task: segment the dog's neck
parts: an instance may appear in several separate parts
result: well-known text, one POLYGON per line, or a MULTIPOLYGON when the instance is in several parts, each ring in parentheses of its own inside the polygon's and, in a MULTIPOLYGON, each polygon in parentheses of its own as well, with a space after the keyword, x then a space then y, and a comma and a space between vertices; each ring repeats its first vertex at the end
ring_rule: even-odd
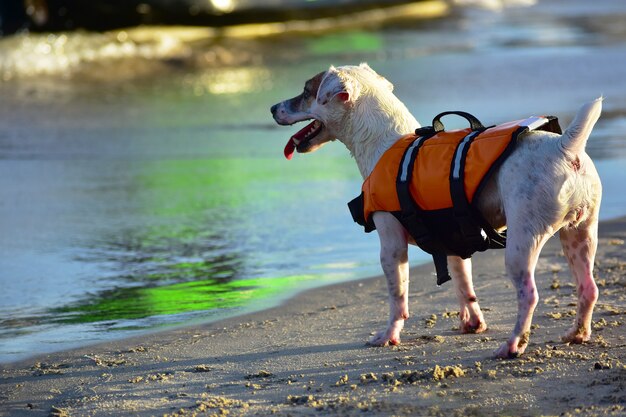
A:
POLYGON ((340 132, 337 137, 349 150, 354 157, 361 174, 364 179, 368 177, 383 154, 401 137, 414 131, 421 126, 399 100, 393 96, 393 100, 386 102, 384 106, 378 101, 366 100, 359 100, 351 111, 345 113, 343 119, 340 123, 340 132))

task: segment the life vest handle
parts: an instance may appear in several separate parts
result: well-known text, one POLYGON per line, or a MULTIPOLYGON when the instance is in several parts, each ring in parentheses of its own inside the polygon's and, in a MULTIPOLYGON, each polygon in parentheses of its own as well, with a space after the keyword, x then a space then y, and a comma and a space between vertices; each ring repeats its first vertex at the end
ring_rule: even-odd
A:
POLYGON ((441 132, 445 130, 444 126, 440 119, 444 116, 449 115, 456 115, 460 116, 464 118, 469 122, 470 126, 473 131, 485 129, 482 123, 474 116, 466 112, 460 111, 447 111, 439 114, 433 119, 432 126, 435 132, 441 132))

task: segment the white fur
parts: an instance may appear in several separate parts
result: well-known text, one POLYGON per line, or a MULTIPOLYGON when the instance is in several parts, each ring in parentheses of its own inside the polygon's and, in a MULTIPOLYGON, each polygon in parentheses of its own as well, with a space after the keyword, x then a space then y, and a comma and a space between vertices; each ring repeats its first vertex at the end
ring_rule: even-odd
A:
MULTIPOLYGON (((495 229, 507 228, 506 271, 516 288, 519 309, 516 325, 509 339, 495 352, 498 357, 512 357, 523 353, 527 346, 533 312, 538 300, 534 271, 540 250, 550 236, 560 230, 561 241, 578 289, 578 310, 575 324, 564 337, 565 341, 580 343, 589 339, 591 332, 591 316, 597 297, 597 290, 592 273, 597 240, 597 225, 601 194, 601 184, 592 162, 584 150, 587 139, 601 112, 601 98, 584 105, 561 137, 547 132, 532 132, 523 136, 518 147, 493 175, 477 203, 479 210, 495 229)), ((323 77, 317 96, 310 109, 310 115, 324 124, 329 137, 336 137, 350 150, 364 179, 370 174, 382 154, 402 136, 413 131, 420 125, 393 93, 391 84, 365 64, 357 66, 331 67, 323 77)), ((388 326, 369 341, 373 346, 400 343, 400 333, 409 314, 408 303, 408 267, 407 246, 412 239, 394 216, 386 212, 375 212, 373 218, 381 243, 380 261, 388 283, 390 306, 388 326)), ((461 332, 482 332, 487 328, 472 285, 471 261, 449 255, 448 262, 460 307, 461 332)), ((287 117, 274 114, 279 124, 287 117)))
POLYGON ((339 141, 343 142, 354 157, 361 173, 364 178, 368 176, 381 156, 399 137, 421 126, 393 93, 393 86, 385 79, 377 74, 365 63, 358 66, 343 66, 338 69, 331 67, 324 78, 320 87, 320 92, 326 95, 326 85, 333 91, 337 91, 337 84, 343 85, 349 96, 348 102, 337 105, 337 101, 330 101, 325 104, 316 102, 311 109, 312 115, 326 125, 339 141))

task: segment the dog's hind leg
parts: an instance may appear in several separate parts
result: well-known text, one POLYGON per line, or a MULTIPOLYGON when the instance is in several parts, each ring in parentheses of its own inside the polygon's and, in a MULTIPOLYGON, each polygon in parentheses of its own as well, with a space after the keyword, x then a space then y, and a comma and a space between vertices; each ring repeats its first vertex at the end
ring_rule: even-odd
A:
POLYGON ((576 226, 564 227, 560 232, 560 237, 564 253, 568 261, 570 269, 576 284, 578 299, 576 319, 573 326, 563 337, 563 342, 581 343, 589 340, 591 335, 591 324, 593 309, 598 297, 598 290, 593 275, 593 269, 598 240, 597 235, 598 224, 596 215, 588 220, 576 226))
POLYGON ((448 256, 447 260, 450 273, 453 279, 455 290, 460 306, 460 331, 463 333, 481 333, 487 329, 473 286, 471 268, 471 259, 463 259, 457 256, 448 256))
POLYGON ((523 354, 528 344, 533 313, 539 299, 534 276, 535 269, 541 249, 549 238, 552 233, 533 231, 526 222, 512 221, 507 231, 507 245, 505 251, 505 261, 507 273, 513 283, 516 290, 518 305, 518 313, 515 327, 508 341, 501 345, 495 354, 498 358, 513 358, 523 354))
POLYGON ((408 235, 397 219, 387 212, 375 212, 373 218, 379 235, 381 246, 380 259, 382 268, 386 277, 389 295, 390 311, 389 321, 385 330, 381 331, 371 338, 368 344, 376 346, 396 345, 400 343, 400 334, 404 326, 404 321, 409 317, 408 300, 409 271, 408 258, 408 235))

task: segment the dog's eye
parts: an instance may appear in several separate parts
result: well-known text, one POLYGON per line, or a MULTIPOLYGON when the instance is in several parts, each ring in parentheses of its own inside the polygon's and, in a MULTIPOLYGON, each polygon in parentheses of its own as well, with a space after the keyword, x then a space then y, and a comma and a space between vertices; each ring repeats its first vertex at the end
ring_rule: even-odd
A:
POLYGON ((303 98, 308 98, 310 97, 310 93, 305 89, 303 92, 303 98))

